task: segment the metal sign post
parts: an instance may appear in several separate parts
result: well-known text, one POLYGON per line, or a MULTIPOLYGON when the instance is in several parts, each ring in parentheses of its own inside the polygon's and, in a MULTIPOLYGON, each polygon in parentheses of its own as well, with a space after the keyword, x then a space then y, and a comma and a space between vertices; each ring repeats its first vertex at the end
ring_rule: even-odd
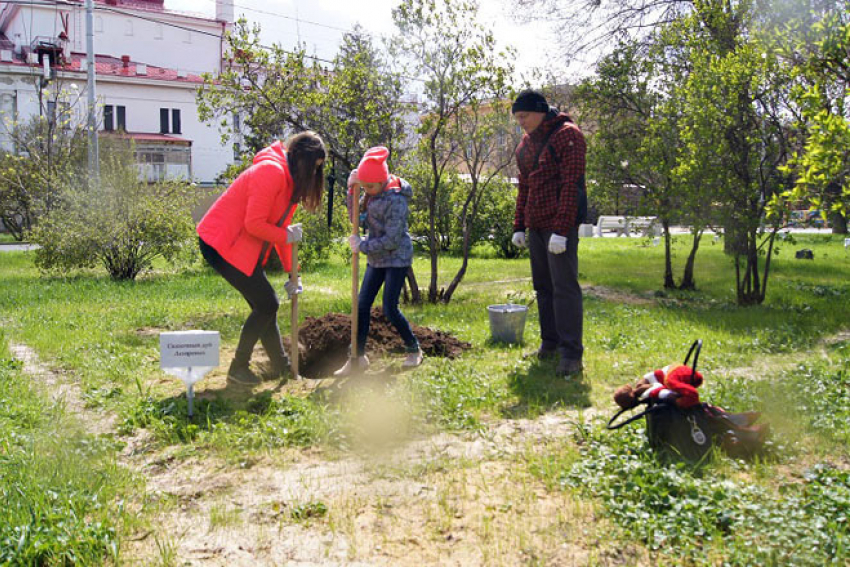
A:
POLYGON ((219 365, 220 336, 218 331, 204 331, 192 330, 160 333, 160 339, 161 369, 165 372, 181 379, 187 387, 188 415, 193 417, 194 384, 199 381, 209 372, 219 365))

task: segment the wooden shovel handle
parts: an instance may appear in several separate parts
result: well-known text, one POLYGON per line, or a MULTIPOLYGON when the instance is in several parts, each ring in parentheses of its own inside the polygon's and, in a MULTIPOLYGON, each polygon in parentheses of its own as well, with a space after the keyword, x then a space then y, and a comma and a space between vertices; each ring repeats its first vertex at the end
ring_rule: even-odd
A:
MULTIPOLYGON (((291 332, 292 336, 291 345, 291 367, 294 379, 299 379, 299 328, 298 324, 299 316, 299 294, 295 293, 291 299, 291 332)), ((299 273, 298 242, 292 243, 292 269, 290 273, 290 280, 293 286, 297 286, 299 273)))
MULTIPOLYGON (((358 302, 359 280, 359 251, 352 251, 352 304, 351 327, 351 345, 350 358, 354 360, 357 356, 357 350, 358 302)), ((352 196, 353 203, 352 236, 359 236, 359 207, 360 187, 358 183, 352 196)))

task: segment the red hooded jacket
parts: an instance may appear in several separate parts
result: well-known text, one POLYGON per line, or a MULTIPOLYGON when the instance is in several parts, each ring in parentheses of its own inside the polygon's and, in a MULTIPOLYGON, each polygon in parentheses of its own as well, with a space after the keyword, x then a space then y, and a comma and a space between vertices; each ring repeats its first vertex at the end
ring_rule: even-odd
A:
MULTIPOLYGON (((197 226, 197 232, 201 239, 218 252, 222 258, 248 276, 252 274, 257 265, 264 242, 273 243, 278 252, 285 270, 291 271, 291 246, 287 242, 287 228, 298 205, 293 206, 281 227, 276 226, 289 205, 294 185, 289 171, 283 144, 279 141, 257 153, 253 161, 253 165, 239 175, 230 186, 214 203, 197 226)), ((269 247, 261 264, 266 265, 270 251, 269 247)))

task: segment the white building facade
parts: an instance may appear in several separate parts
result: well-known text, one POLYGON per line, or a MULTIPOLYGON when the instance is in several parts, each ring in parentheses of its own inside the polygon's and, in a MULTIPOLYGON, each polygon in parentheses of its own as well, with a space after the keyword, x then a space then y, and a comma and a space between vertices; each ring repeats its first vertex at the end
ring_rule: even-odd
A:
MULTIPOLYGON (((94 35, 99 131, 102 140, 118 136, 134 139, 138 163, 146 179, 186 178, 208 186, 234 159, 233 143, 223 142, 216 126, 201 123, 197 115, 196 94, 204 73, 218 74, 221 70, 225 34, 233 23, 233 0, 218 0, 215 20, 164 9, 164 0, 95 0, 94 35)), ((15 151, 10 129, 36 115, 66 118, 72 123, 84 124, 87 116, 87 80, 85 9, 83 0, 35 0, 25 3, 0 2, 0 148, 15 151)))

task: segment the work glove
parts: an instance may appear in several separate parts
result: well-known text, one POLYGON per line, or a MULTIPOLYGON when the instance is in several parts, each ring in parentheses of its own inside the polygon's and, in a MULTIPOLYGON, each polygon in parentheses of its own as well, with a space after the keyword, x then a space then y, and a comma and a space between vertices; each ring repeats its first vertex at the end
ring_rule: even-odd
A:
POLYGON ((349 192, 353 192, 352 190, 355 186, 359 184, 359 179, 357 176, 357 169, 353 169, 350 174, 347 183, 347 185, 349 192))
POLYGON ((292 244, 290 243, 302 242, 303 232, 301 223, 287 226, 287 243, 292 244))
POLYGON ((526 248, 526 235, 525 231, 517 231, 513 233, 511 241, 514 246, 518 248, 526 248))
POLYGON ((553 254, 561 254, 566 251, 567 241, 567 237, 558 235, 553 233, 550 238, 548 246, 548 251, 553 254))
POLYGON ((361 237, 357 235, 351 235, 349 238, 349 242, 351 249, 353 253, 359 253, 360 249, 360 245, 362 241, 361 237))
POLYGON ((303 288, 300 276, 298 276, 297 281, 293 281, 290 277, 284 284, 284 288, 289 298, 292 299, 294 295, 301 295, 303 292, 303 288))

